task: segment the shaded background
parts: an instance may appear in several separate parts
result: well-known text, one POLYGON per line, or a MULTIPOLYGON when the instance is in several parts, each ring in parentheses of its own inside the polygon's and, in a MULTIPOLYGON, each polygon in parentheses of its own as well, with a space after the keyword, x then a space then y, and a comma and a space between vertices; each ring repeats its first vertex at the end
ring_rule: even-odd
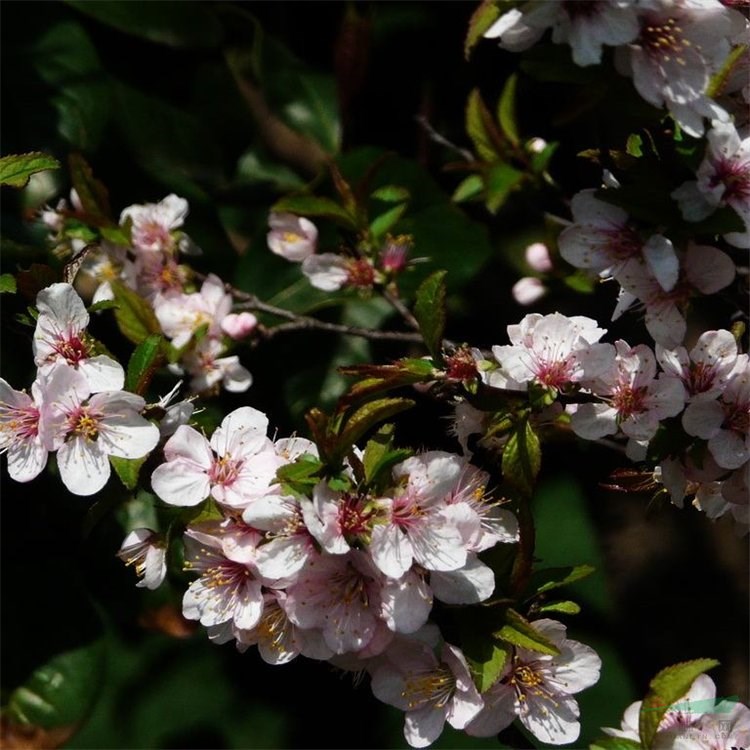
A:
MULTIPOLYGON (((472 148, 463 127, 466 96, 475 85, 493 102, 518 60, 484 42, 466 63, 461 46, 474 3, 339 2, 183 3, 156 2, 6 3, 2 4, 2 154, 44 149, 64 161, 70 151, 81 151, 108 188, 115 214, 129 204, 157 201, 172 190, 191 201, 186 231, 205 251, 194 264, 274 303, 344 322, 399 327, 379 301, 340 299, 335 306, 301 280, 298 269, 266 251, 267 210, 282 195, 312 180, 303 156, 281 162, 227 62, 245 65, 277 118, 337 156, 343 172, 357 177, 383 151, 392 151, 377 180, 407 185, 413 196, 410 213, 397 228, 416 237, 415 255, 432 257, 405 281, 406 292, 436 266, 448 269, 450 319, 447 336, 484 347, 503 342, 505 326, 526 314, 510 297, 510 286, 524 273, 523 246, 548 236, 547 212, 569 215, 556 190, 540 187, 518 193, 493 217, 480 204, 457 209, 447 203, 461 176, 444 167, 461 160, 460 154, 433 142, 418 117, 459 148, 472 148)), ((33 722, 47 727, 47 740, 73 748, 367 748, 404 747, 401 713, 376 702, 365 685, 324 665, 299 659, 284 667, 269 667, 254 653, 210 645, 202 632, 192 633, 176 614, 187 578, 172 571, 170 587, 156 593, 135 589, 132 575, 114 556, 139 504, 126 503, 113 482, 97 501, 69 496, 54 476, 42 476, 29 485, 12 484, 4 474, 2 509, 2 702, 50 660, 66 682, 66 701, 51 714, 38 705, 33 722)), ((647 507, 648 495, 605 491, 600 485, 624 460, 616 452, 563 439, 547 445, 535 511, 539 535, 537 557, 547 566, 592 562, 598 573, 570 590, 584 613, 567 619, 571 635, 597 648, 605 662, 600 683, 580 696, 583 725, 580 747, 595 738, 601 725, 618 725, 624 707, 644 693, 650 676, 669 663, 710 655, 723 663, 713 674, 721 695, 747 697, 747 543, 737 538, 727 518, 713 524, 691 509, 647 507)), ((330 405, 347 385, 331 368, 337 364, 394 359, 405 350, 308 332, 282 337, 240 354, 256 380, 246 395, 223 394, 201 417, 207 425, 244 403, 264 410, 281 435, 304 431, 303 413, 313 405, 330 405)), ((623 86, 604 94, 595 113, 575 110, 578 88, 525 78, 518 108, 523 133, 562 142, 549 169, 565 195, 598 183, 600 169, 575 157, 579 149, 626 131, 639 104, 623 86)), ((48 259, 42 229, 27 222, 34 206, 67 195, 69 184, 63 170, 23 194, 3 193, 2 271, 11 272, 48 259)), ((17 388, 34 379, 29 330, 14 321, 27 302, 3 294, 2 375, 17 388)), ((575 296, 560 275, 547 280, 551 291, 534 309, 609 319, 614 293, 609 285, 575 296)), ((450 438, 438 439, 450 410, 418 396, 419 404, 400 424, 398 438, 403 444, 455 450, 450 438)), ((92 324, 93 332, 124 357, 130 347, 104 316, 92 324)), ((448 728, 436 747, 501 747, 499 741, 471 739, 448 728)), ((720 300, 697 313, 695 329, 725 325, 727 311, 720 300)), ((645 342, 642 324, 632 317, 612 326, 613 335, 645 342)), ((529 739, 511 732, 502 739, 514 747, 526 747, 529 739)), ((166 377, 156 384, 162 394, 172 385, 166 377)), ((322 245, 335 236, 323 227, 322 245)))

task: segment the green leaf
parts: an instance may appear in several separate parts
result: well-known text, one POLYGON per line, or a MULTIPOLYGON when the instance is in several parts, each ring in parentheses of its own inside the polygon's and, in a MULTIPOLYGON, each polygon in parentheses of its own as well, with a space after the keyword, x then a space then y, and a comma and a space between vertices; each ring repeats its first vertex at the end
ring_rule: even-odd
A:
POLYGON ((630 134, 627 139, 626 148, 626 153, 634 157, 643 157, 643 138, 638 134, 630 134))
POLYGON ((466 106, 465 125, 468 134, 471 139, 478 154, 482 159, 488 162, 493 162, 502 156, 502 139, 493 122, 492 117, 482 99, 478 89, 473 89, 469 95, 466 106))
POLYGON ((528 497, 532 494, 537 475, 541 466, 541 452, 539 440, 528 420, 524 419, 518 425, 515 431, 511 435, 503 451, 502 462, 502 471, 505 479, 528 497))
POLYGON ((317 484, 321 480, 320 471, 323 467, 323 463, 312 455, 303 455, 297 459, 294 463, 287 464, 278 469, 276 476, 280 483, 292 486, 295 490, 304 492, 305 488, 311 487, 317 484), (301 491, 298 486, 302 486, 301 491))
POLYGON ((589 750, 642 750, 642 746, 637 742, 633 740, 625 738, 606 736, 598 739, 589 746, 589 750))
POLYGON ((15 294, 17 290, 16 278, 11 274, 5 273, 0 276, 0 294, 4 293, 8 293, 15 294))
POLYGON ((384 185, 374 191, 371 195, 371 197, 377 200, 385 202, 394 203, 408 201, 410 197, 410 193, 406 188, 396 185, 384 185))
POLYGON ((717 659, 703 658, 680 663, 668 667, 660 671, 650 682, 650 689, 643 701, 639 717, 639 731, 641 742, 644 748, 651 748, 659 725, 670 705, 676 702, 685 695, 696 678, 710 669, 719 665, 717 659))
POLYGON ((387 424, 382 426, 368 442, 363 455, 363 464, 366 482, 371 486, 377 487, 379 480, 390 477, 390 469, 396 464, 405 460, 414 453, 408 449, 393 449, 392 445, 394 428, 394 424, 387 424))
POLYGON ((516 646, 546 654, 557 655, 561 652, 551 641, 534 629, 533 625, 514 610, 508 609, 506 613, 506 624, 499 630, 493 633, 493 637, 516 646))
POLYGON ((136 348, 132 354, 128 363, 125 384, 126 390, 140 395, 144 395, 156 370, 160 365, 163 358, 162 349, 164 338, 158 334, 152 334, 143 340, 136 348))
POLYGON ((445 307, 446 293, 445 279, 447 271, 441 270, 433 273, 418 287, 414 309, 414 315, 418 322, 426 347, 435 360, 441 360, 442 341, 446 320, 446 311, 445 307))
POLYGON ((101 182, 94 177, 91 167, 81 154, 74 153, 69 156, 69 167, 73 186, 77 192, 87 219, 97 225, 113 225, 107 188, 101 182))
POLYGON ((500 16, 501 12, 496 0, 483 0, 474 12, 471 17, 466 38, 464 44, 464 55, 468 59, 471 51, 484 34, 500 16))
POLYGON ((579 614, 581 610, 580 606, 575 602, 568 600, 564 600, 562 601, 550 602, 539 607, 537 611, 541 613, 554 612, 569 614, 579 614))
POLYGON ((25 154, 9 155, 0 158, 0 185, 7 185, 18 188, 23 188, 28 184, 30 176, 39 172, 60 168, 60 164, 55 158, 41 152, 30 152, 25 154))
POLYGON ((572 567, 564 568, 554 568, 539 570, 533 575, 531 585, 538 594, 544 593, 573 583, 589 576, 595 572, 595 568, 587 564, 583 564, 572 567))
POLYGON ((509 196, 522 182, 524 178, 524 173, 505 163, 501 162, 493 165, 487 177, 486 188, 486 205, 488 210, 493 214, 497 212, 507 200, 509 196))
POLYGON ((110 463, 125 487, 131 490, 137 487, 140 470, 148 456, 136 459, 127 459, 109 455, 110 463))
POLYGON ((512 74, 507 80, 503 88, 502 93, 498 102, 497 117, 499 124, 508 140, 515 146, 520 146, 520 136, 518 130, 516 107, 516 93, 518 78, 517 74, 512 74))
POLYGON ((115 301, 118 306, 115 310, 115 317, 119 327, 124 336, 134 343, 139 344, 153 334, 161 334, 161 328, 149 303, 135 291, 118 282, 111 282, 115 301))
POLYGON ((374 426, 413 406, 415 402, 410 399, 400 398, 383 398, 365 404, 355 410, 346 420, 344 427, 337 441, 334 453, 336 458, 340 458, 349 452, 350 448, 374 426))
POLYGON ((484 189, 484 182, 480 174, 471 174, 464 179, 456 188, 452 196, 451 200, 457 203, 466 201, 476 197, 481 194, 484 189))
POLYGON ((402 203, 397 205, 376 217, 372 222, 370 226, 370 230, 375 240, 379 240, 396 225, 403 215, 407 207, 407 203, 402 203))
POLYGON ((188 3, 166 0, 136 4, 126 0, 98 0, 92 3, 85 0, 68 0, 68 4, 84 14, 120 31, 149 41, 177 48, 199 49, 217 47, 221 40, 221 25, 207 7, 199 3, 188 3))
POLYGON ((476 649, 470 655, 464 651, 472 678, 479 692, 483 693, 495 684, 502 673, 509 656, 510 647, 489 641, 482 658, 477 658, 476 649))
POLYGON ((293 195, 282 198, 272 207, 270 211, 281 213, 286 212, 305 217, 321 217, 330 219, 350 229, 357 229, 356 224, 351 215, 341 206, 331 199, 309 195, 293 195))
POLYGON ((108 299, 104 299, 90 305, 87 309, 88 312, 91 313, 99 312, 110 309, 114 309, 118 306, 115 300, 108 299))

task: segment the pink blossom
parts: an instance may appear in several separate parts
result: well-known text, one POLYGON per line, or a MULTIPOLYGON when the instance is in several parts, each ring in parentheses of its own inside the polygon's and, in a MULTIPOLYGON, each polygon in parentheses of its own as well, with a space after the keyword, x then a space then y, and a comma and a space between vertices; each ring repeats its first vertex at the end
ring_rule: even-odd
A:
POLYGON ((656 357, 667 376, 677 378, 684 386, 688 401, 709 399, 714 398, 722 392, 729 377, 736 365, 738 353, 736 340, 732 334, 725 330, 703 332, 689 354, 684 347, 679 347, 674 350, 668 350, 657 343, 656 348, 656 357))
POLYGON ((111 283, 117 281, 132 289, 136 289, 136 269, 134 263, 128 258, 126 249, 107 242, 103 240, 98 247, 88 252, 82 263, 79 273, 92 279, 97 285, 92 298, 93 303, 114 299, 114 294, 111 283))
MULTIPOLYGON (((204 337, 194 348, 184 355, 181 361, 186 371, 191 375, 190 386, 193 393, 201 393, 209 391, 221 385, 226 391, 234 393, 242 393, 250 387, 253 381, 252 374, 242 365, 237 355, 224 356, 226 349, 220 340, 212 337, 204 337)), ((181 374, 182 368, 177 366, 174 371, 181 374)))
POLYGON ((393 475, 396 480, 403 479, 405 484, 389 498, 382 498, 378 501, 383 517, 372 529, 369 551, 377 567, 389 577, 399 578, 408 571, 414 561, 428 570, 455 570, 465 565, 467 558, 467 544, 455 518, 455 514, 450 512, 446 500, 458 483, 464 464, 461 458, 451 454, 435 451, 410 458, 394 467, 393 475))
POLYGON ((221 324, 232 308, 232 296, 225 291, 224 283, 215 274, 210 274, 203 283, 199 293, 158 295, 154 301, 154 312, 165 335, 171 339, 173 346, 179 349, 186 345, 194 334, 201 328, 206 327, 206 336, 213 337, 221 335, 221 324))
POLYGON ((316 226, 308 219, 290 214, 270 213, 269 222, 271 229, 267 236, 268 247, 274 253, 290 261, 301 262, 314 253, 316 248, 318 233, 316 226))
POLYGON ((485 707, 464 730, 471 736, 489 737, 496 734, 509 725, 518 716, 522 724, 538 739, 545 743, 558 745, 574 742, 580 734, 579 707, 573 695, 595 684, 599 678, 601 660, 593 649, 577 641, 567 639, 565 626, 553 620, 544 619, 533 621, 533 627, 560 649, 560 655, 549 655, 517 647, 499 680, 482 695, 485 707))
POLYGON ((44 404, 44 388, 42 380, 35 381, 31 389, 32 395, 13 389, 4 379, 0 378, 0 453, 8 452, 8 473, 17 482, 28 482, 35 478, 47 466, 48 450, 44 436, 44 415, 46 411, 44 404))
POLYGON ((501 366, 501 370, 493 380, 492 385, 499 385, 505 381, 501 387, 522 388, 532 381, 545 386, 558 389, 596 377, 598 373, 611 359, 612 345, 597 343, 606 330, 599 328, 595 320, 581 316, 566 317, 558 313, 549 315, 529 314, 517 325, 508 326, 508 334, 511 342, 511 346, 493 346, 492 351, 494 357, 501 366))
POLYGON ((166 547, 162 539, 153 530, 146 528, 137 528, 129 533, 124 540, 117 555, 127 566, 133 565, 137 574, 140 579, 136 586, 151 589, 157 589, 164 580, 167 571, 166 558, 166 547))
POLYGON ((142 458, 154 449, 159 440, 159 429, 139 414, 145 406, 144 399, 134 394, 121 391, 106 391, 92 395, 89 383, 81 372, 61 363, 51 374, 47 386, 47 397, 50 406, 51 422, 49 445, 50 449, 58 446, 57 461, 61 479, 70 492, 77 495, 92 495, 103 488, 110 476, 109 456, 130 459, 142 458))
POLYGON ((548 247, 544 243, 536 242, 527 246, 524 253, 525 259, 529 266, 535 271, 541 273, 546 273, 552 270, 553 266, 548 247))
POLYGON ((226 416, 209 441, 192 427, 180 426, 164 446, 165 463, 156 468, 151 479, 154 492, 166 503, 179 506, 197 506, 210 495, 217 501, 236 508, 243 508, 255 497, 264 494, 268 481, 281 463, 271 448, 271 444, 266 435, 268 421, 265 415, 251 407, 240 407, 226 416))
POLYGON ((545 296, 548 290, 542 281, 535 277, 523 277, 512 286, 511 293, 515 301, 522 306, 528 306, 533 304, 540 299, 545 296))
POLYGON ((240 313, 231 313, 226 315, 221 321, 221 330, 231 338, 235 340, 239 340, 248 336, 256 327, 258 323, 257 317, 249 312, 242 312, 240 313))
POLYGON ((325 253, 318 255, 311 255, 302 262, 302 272, 308 279, 313 287, 327 292, 336 291, 346 285, 349 275, 347 259, 342 256, 331 253, 325 253))
POLYGON ((687 433, 708 441, 708 449, 718 465, 726 469, 737 469, 750 459, 750 367, 747 354, 738 355, 737 364, 728 380, 722 394, 715 400, 694 401, 687 406, 682 418, 682 424, 687 433))
POLYGON ((93 343, 85 332, 89 322, 89 316, 81 299, 70 284, 56 283, 40 291, 37 297, 37 307, 39 311, 33 342, 34 359, 42 374, 48 374, 56 364, 63 362, 81 372, 87 380, 92 392, 122 389, 124 382, 124 371, 119 363, 104 355, 95 355, 93 343))
POLYGON ((671 194, 679 203, 683 216, 690 221, 699 221, 707 217, 718 207, 727 205, 733 208, 746 225, 745 232, 731 232, 724 235, 726 240, 737 247, 750 248, 750 137, 741 139, 734 125, 728 122, 714 121, 707 135, 708 146, 703 160, 697 171, 697 181, 687 182, 671 194))
POLYGON ((634 258, 626 263, 616 277, 622 287, 619 300, 613 315, 613 321, 639 299, 645 308, 645 320, 646 328, 657 343, 670 350, 682 344, 686 330, 686 322, 682 311, 690 299, 698 293, 709 295, 721 290, 731 283, 736 273, 735 264, 728 255, 714 247, 698 245, 690 241, 686 252, 680 259, 680 279, 671 291, 665 291, 652 274, 644 261, 634 258))
POLYGON ((581 403, 571 417, 571 427, 577 435, 586 439, 594 440, 617 432, 618 428, 627 436, 636 440, 650 440, 655 434, 661 420, 678 414, 683 408, 685 395, 682 384, 674 378, 656 378, 656 360, 650 349, 643 344, 632 348, 625 341, 616 341, 616 356, 608 371, 601 375, 593 391, 605 399, 603 403, 581 403))
POLYGON ((124 225, 128 219, 132 221, 131 235, 133 244, 137 251, 154 252, 172 251, 175 246, 174 230, 182 226, 188 212, 188 204, 186 200, 171 193, 159 203, 153 204, 132 205, 124 209, 120 216, 120 224, 124 225))
POLYGON ((474 685, 465 658, 459 649, 447 643, 443 645, 438 658, 430 647, 418 640, 399 639, 387 650, 383 659, 373 671, 371 685, 373 693, 379 700, 405 711, 404 736, 411 747, 425 747, 436 741, 442 732, 446 721, 456 729, 464 729, 481 709, 483 702, 474 685))
POLYGON ((183 615, 189 620, 198 620, 206 627, 230 623, 240 629, 250 629, 257 625, 262 615, 264 603, 262 589, 263 582, 252 563, 237 562, 228 558, 223 552, 221 540, 214 534, 212 525, 204 526, 189 527, 185 534, 185 568, 199 574, 199 578, 191 583, 183 598, 183 615))

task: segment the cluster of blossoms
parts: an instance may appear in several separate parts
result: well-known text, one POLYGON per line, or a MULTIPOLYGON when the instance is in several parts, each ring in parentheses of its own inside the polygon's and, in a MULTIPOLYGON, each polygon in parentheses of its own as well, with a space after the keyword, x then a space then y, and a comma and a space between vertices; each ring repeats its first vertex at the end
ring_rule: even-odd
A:
POLYGON ((656 474, 670 493, 674 503, 681 506, 686 495, 695 496, 695 505, 715 518, 730 510, 737 520, 748 524, 748 473, 750 469, 750 365, 747 354, 740 354, 734 336, 727 330, 706 331, 689 352, 682 346, 669 349, 658 344, 655 351, 643 344, 632 347, 621 339, 613 344, 599 342, 605 332, 594 320, 580 316, 570 318, 557 313, 545 316, 530 313, 519 324, 507 327, 511 345, 493 346, 491 362, 476 352, 480 374, 487 386, 524 391, 531 385, 548 390, 553 395, 585 395, 588 401, 567 405, 566 417, 573 431, 581 438, 595 440, 608 436, 626 437, 628 456, 635 461, 646 459, 650 444, 665 421, 677 417, 687 440, 674 440, 674 455, 665 456, 656 474))
POLYGON ((269 219, 270 230, 267 237, 268 246, 271 251, 289 261, 301 263, 301 270, 312 286, 322 291, 331 292, 346 288, 364 291, 369 290, 376 284, 386 284, 406 268, 412 240, 407 236, 388 237, 377 258, 373 259, 366 254, 351 256, 334 253, 316 253, 318 232, 314 224, 308 219, 290 214, 271 213, 269 219))
MULTIPOLYGON (((667 109, 685 133, 698 137, 704 133, 703 118, 728 119, 727 111, 709 96, 709 81, 722 70, 734 48, 747 40, 747 21, 743 15, 718 0, 588 0, 584 2, 547 2, 543 0, 529 0, 502 14, 483 36, 497 40, 501 47, 510 51, 521 51, 529 48, 541 39, 547 29, 552 29, 552 42, 566 43, 571 47, 573 60, 579 67, 601 63, 604 45, 615 48, 615 65, 621 73, 631 77, 638 94, 653 106, 667 109)), ((739 91, 744 101, 739 103, 739 113, 747 109, 749 91, 746 80, 741 75, 728 78, 724 93, 729 94, 739 91)))
POLYGON ((57 463, 61 479, 69 491, 78 495, 92 495, 102 489, 111 475, 109 457, 135 459, 147 456, 156 446, 160 438, 159 428, 141 415, 146 405, 143 398, 123 390, 124 372, 120 364, 104 354, 97 354, 97 344, 86 332, 90 317, 80 297, 69 284, 56 283, 39 292, 37 299, 38 316, 33 341, 34 359, 38 369, 30 394, 15 390, 4 380, 0 379, 0 450, 7 451, 9 475, 17 481, 26 482, 35 478, 46 466, 49 453, 56 451, 57 463))
MULTIPOLYGON (((252 384, 252 376, 235 355, 226 356, 231 341, 247 337, 257 325, 257 319, 250 312, 232 313, 232 298, 218 277, 210 274, 199 291, 189 292, 191 275, 187 267, 179 263, 179 253, 197 255, 200 251, 181 229, 188 212, 187 200, 171 194, 158 203, 128 206, 120 214, 119 229, 130 244, 118 244, 102 239, 87 248, 79 272, 78 283, 92 288, 93 303, 115 298, 112 283, 116 281, 135 291, 151 305, 164 334, 179 352, 179 360, 171 367, 177 374, 188 373, 192 392, 203 392, 221 385, 228 391, 243 392, 252 384)), ((42 212, 41 219, 53 232, 52 239, 57 245, 76 230, 70 225, 86 218, 74 190, 70 199, 75 210, 71 213, 64 204, 42 212)), ((72 249, 80 252, 86 243, 75 239, 72 249)))
MULTIPOLYGON (((667 709, 658 726, 653 746, 662 750, 725 750, 748 747, 750 743, 750 708, 734 700, 717 700, 716 687, 712 679, 706 675, 700 675, 695 680, 686 694, 667 709)), ((637 701, 625 710, 620 729, 604 728, 604 732, 613 737, 639 742, 639 715, 642 709, 642 701, 637 701)), ((663 707, 655 706, 654 710, 663 707)))
MULTIPOLYGON (((518 541, 516 516, 488 496, 488 475, 460 456, 440 451, 421 452, 393 466, 379 491, 366 488, 348 463, 336 479, 322 477, 316 445, 302 438, 269 440, 267 416, 248 406, 230 413, 209 439, 188 425, 181 425, 164 446, 165 461, 151 475, 152 488, 162 501, 172 506, 198 506, 210 498, 217 511, 214 518, 189 524, 184 534, 186 569, 198 575, 183 596, 183 615, 206 626, 210 638, 219 644, 234 640, 241 651, 255 644, 266 663, 283 664, 300 655, 329 661, 339 668, 370 673, 374 695, 406 712, 405 735, 412 747, 424 747, 438 738, 446 722, 475 736, 490 736, 518 718, 542 740, 558 744, 572 741, 579 735, 578 707, 572 695, 598 681, 600 658, 589 648, 566 638, 564 625, 546 619, 531 624, 560 649, 557 657, 512 647, 506 666, 494 684, 480 696, 461 650, 443 639, 431 616, 435 600, 453 606, 485 602, 495 591, 494 573, 478 556, 495 545, 518 541), (302 487, 286 477, 313 477, 302 487)), ((165 576, 165 543, 157 533, 139 528, 126 537, 119 556, 135 566, 149 589, 158 586, 165 576)))

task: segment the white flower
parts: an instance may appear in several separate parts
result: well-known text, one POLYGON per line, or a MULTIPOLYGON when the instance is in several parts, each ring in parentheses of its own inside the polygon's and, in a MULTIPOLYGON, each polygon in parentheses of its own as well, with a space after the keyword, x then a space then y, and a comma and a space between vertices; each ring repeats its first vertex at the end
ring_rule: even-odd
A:
POLYGON ((727 329, 717 331, 707 331, 702 334, 688 355, 687 350, 683 347, 679 347, 674 350, 668 350, 657 343, 656 348, 656 357, 667 376, 679 379, 685 388, 689 400, 704 400, 714 398, 722 392, 737 362, 738 353, 736 339, 727 329))
POLYGON ((122 211, 119 222, 122 226, 129 218, 132 222, 131 236, 135 250, 148 252, 171 251, 175 246, 175 239, 171 231, 182 226, 188 212, 188 204, 186 200, 171 193, 157 204, 132 205, 122 211))
POLYGON ((717 706, 714 713, 704 715, 691 727, 677 734, 670 750, 731 750, 750 746, 750 710, 743 704, 726 702, 717 706))
POLYGON ((737 469, 750 459, 750 367, 747 354, 738 355, 737 364, 718 400, 694 401, 687 406, 682 418, 682 424, 688 434, 707 440, 709 451, 718 465, 726 469, 737 469))
POLYGON ((290 214, 271 213, 269 217, 269 223, 271 230, 267 236, 268 247, 274 253, 292 262, 301 262, 314 253, 316 247, 318 232, 316 226, 308 219, 290 214))
POLYGON ((122 391, 107 391, 91 395, 90 385, 82 373, 62 363, 54 369, 48 381, 47 393, 54 425, 51 431, 50 445, 58 445, 57 462, 61 479, 70 492, 77 495, 92 495, 103 488, 110 476, 109 456, 130 459, 142 458, 155 448, 159 440, 159 429, 140 415, 146 403, 140 396, 122 391))
MULTIPOLYGON (((508 334, 511 342, 511 346, 492 346, 492 354, 501 367, 501 372, 506 381, 505 387, 520 388, 533 381, 541 385, 559 389, 571 383, 579 383, 595 377, 612 357, 612 345, 597 343, 605 331, 592 319, 581 316, 568 317, 555 313, 545 316, 536 313, 525 316, 519 325, 508 325, 508 334)), ((492 385, 500 383, 496 375, 492 385)))
POLYGON ((515 301, 522 306, 528 306, 533 304, 547 294, 547 288, 541 280, 535 277, 522 277, 512 286, 511 293, 515 301))
POLYGON ((439 659, 432 649, 418 640, 397 639, 386 652, 383 658, 372 674, 371 687, 374 695, 381 701, 405 711, 404 735, 410 746, 420 748, 432 744, 441 735, 446 721, 455 728, 463 729, 482 708, 483 702, 475 687, 464 656, 458 648, 447 643, 443 645, 439 659))
POLYGON ((725 118, 727 114, 705 94, 710 76, 719 69, 732 49, 729 39, 734 32, 737 17, 718 0, 679 0, 665 4, 660 1, 642 3, 643 10, 640 16, 640 34, 628 46, 618 49, 617 63, 622 72, 632 76, 635 88, 644 99, 656 107, 666 106, 681 128, 694 137, 700 137, 704 132, 703 117, 725 118))
POLYGON ((601 63, 602 45, 620 45, 633 40, 638 35, 638 25, 634 3, 620 0, 590 0, 586 2, 557 3, 544 0, 532 0, 503 14, 485 33, 485 37, 499 39, 500 46, 511 51, 520 51, 528 48, 540 38, 546 28, 553 28, 552 38, 555 43, 568 43, 571 47, 574 62, 581 67, 601 63))
POLYGON ((70 284, 56 283, 40 291, 37 297, 37 306, 39 313, 33 339, 34 360, 42 374, 48 374, 57 363, 64 362, 78 370, 86 377, 92 392, 122 389, 124 382, 124 371, 119 363, 104 355, 95 355, 90 339, 84 334, 89 322, 89 316, 81 299, 70 284))
POLYGON ((46 466, 48 455, 48 448, 44 439, 44 390, 42 381, 37 379, 32 386, 32 396, 24 392, 14 390, 4 379, 0 378, 0 453, 8 452, 8 474, 17 482, 27 482, 35 478, 46 466))
POLYGON ((641 301, 646 310, 645 319, 646 328, 657 343, 670 350, 682 344, 686 330, 686 323, 682 310, 696 292, 709 295, 723 289, 734 279, 736 271, 735 264, 727 254, 713 247, 700 245, 690 242, 686 253, 680 259, 680 278, 672 290, 668 292, 663 289, 643 260, 634 258, 625 263, 616 278, 622 287, 617 305, 612 317, 614 321, 637 300, 641 301))
POLYGON ((686 182, 671 194, 678 202, 683 216, 690 221, 700 221, 712 213, 717 207, 728 205, 734 209, 746 225, 745 232, 730 232, 723 237, 738 248, 750 248, 750 137, 741 139, 734 125, 729 122, 714 121, 707 135, 708 147, 704 158, 697 171, 697 181, 686 182))
POLYGON ((199 293, 158 295, 154 301, 154 312, 165 335, 171 339, 174 346, 179 349, 186 345, 197 330, 205 326, 207 336, 214 337, 221 334, 221 325, 224 319, 230 312, 232 305, 232 294, 226 293, 222 279, 211 273, 203 283, 199 293))
POLYGON ((97 286, 92 298, 93 303, 114 299, 111 282, 119 281, 129 288, 136 289, 136 269, 134 264, 127 256, 127 252, 125 248, 113 245, 103 240, 98 247, 88 252, 82 263, 79 273, 90 278, 96 282, 97 286))
MULTIPOLYGON (((252 374, 241 364, 238 355, 222 356, 227 351, 220 340, 212 337, 205 337, 193 349, 183 356, 181 362, 187 372, 191 375, 190 386, 193 393, 202 393, 215 388, 220 384, 229 392, 236 393, 241 393, 245 391, 252 385, 253 379, 252 374)), ((176 371, 181 372, 181 368, 176 371)))
MULTIPOLYGON (((185 569, 198 573, 200 577, 191 583, 183 598, 183 615, 189 620, 198 620, 206 627, 229 623, 243 630, 254 628, 261 618, 264 606, 262 587, 264 582, 251 562, 239 562, 228 558, 223 552, 221 539, 216 536, 212 525, 200 525, 187 528, 184 536, 185 546, 185 569)), ((254 538, 255 543, 261 538, 257 533, 254 538)))
POLYGON ((578 738, 580 731, 578 703, 572 696, 596 683, 599 678, 601 660, 593 649, 579 642, 567 639, 565 626, 553 620, 544 619, 533 621, 533 627, 555 644, 560 651, 559 655, 548 655, 517 647, 499 680, 482 696, 486 706, 464 730, 471 736, 489 737, 496 734, 508 725, 518 716, 525 727, 542 742, 556 745, 574 742, 578 738))
POLYGON ((342 256, 331 253, 325 253, 318 255, 312 255, 304 259, 302 266, 302 272, 309 280, 311 285, 323 291, 337 291, 347 284, 349 277, 349 261, 342 256))
POLYGON ((268 421, 265 415, 251 407, 241 407, 228 414, 214 433, 210 441, 190 426, 180 426, 164 446, 165 463, 156 468, 151 477, 153 491, 167 504, 181 506, 197 506, 210 495, 219 502, 235 508, 243 508, 254 498, 263 495, 278 467, 283 463, 272 449, 271 444, 266 435, 268 421))
POLYGON ((683 408, 685 395, 682 384, 674 378, 656 378, 656 363, 654 355, 647 346, 641 345, 631 348, 623 341, 616 341, 616 356, 607 373, 602 375, 593 389, 597 395, 607 397, 604 403, 581 403, 571 417, 571 427, 577 435, 586 439, 594 440, 617 432, 618 428, 626 435, 635 440, 650 440, 656 432, 661 420, 678 414, 683 408))
POLYGON ((155 532, 147 528, 139 528, 130 532, 125 538, 117 555, 127 565, 134 565, 137 574, 141 579, 135 586, 151 589, 157 589, 164 580, 167 571, 166 558, 166 548, 163 542, 155 532))

